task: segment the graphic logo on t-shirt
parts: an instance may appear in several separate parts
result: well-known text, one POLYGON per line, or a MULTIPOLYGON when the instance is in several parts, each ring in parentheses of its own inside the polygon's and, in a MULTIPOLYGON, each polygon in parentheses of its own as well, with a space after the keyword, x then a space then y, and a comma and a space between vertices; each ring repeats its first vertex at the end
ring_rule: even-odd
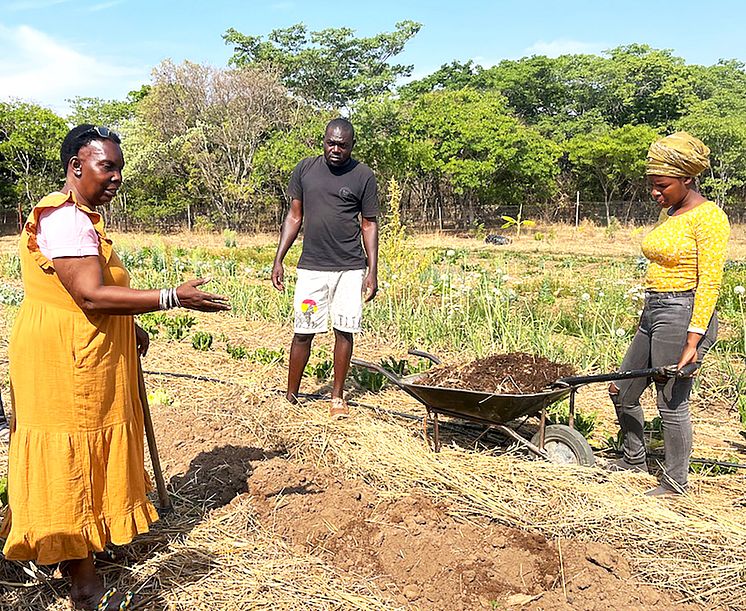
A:
POLYGON ((318 307, 315 301, 311 299, 304 299, 301 304, 301 311, 305 317, 307 326, 310 326, 311 322, 311 317, 314 313, 318 311, 318 307))
POLYGON ((348 201, 353 201, 356 199, 352 190, 345 186, 339 189, 339 195, 343 200, 348 201))

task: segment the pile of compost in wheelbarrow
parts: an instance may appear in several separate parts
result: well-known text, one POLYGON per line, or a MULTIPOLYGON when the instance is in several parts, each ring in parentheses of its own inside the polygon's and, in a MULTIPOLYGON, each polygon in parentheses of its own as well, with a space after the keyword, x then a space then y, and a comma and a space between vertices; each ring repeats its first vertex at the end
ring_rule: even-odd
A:
POLYGON ((555 363, 543 357, 519 352, 504 354, 496 354, 464 364, 445 365, 433 368, 416 381, 417 385, 431 386, 488 392, 496 394, 531 394, 538 393, 559 378, 576 375, 575 369, 571 365, 555 363))

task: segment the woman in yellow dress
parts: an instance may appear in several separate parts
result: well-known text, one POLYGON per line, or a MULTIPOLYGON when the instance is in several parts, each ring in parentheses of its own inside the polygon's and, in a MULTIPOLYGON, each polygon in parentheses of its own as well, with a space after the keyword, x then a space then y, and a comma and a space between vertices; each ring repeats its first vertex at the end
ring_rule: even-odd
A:
POLYGON ((107 128, 84 124, 71 130, 61 146, 61 159, 67 178, 61 191, 46 196, 32 211, 21 235, 20 256, 25 295, 12 330, 9 348, 12 414, 8 472, 9 511, 1 532, 6 539, 3 551, 5 558, 47 564, 62 562, 71 583, 71 599, 76 609, 129 609, 134 595, 105 589, 94 568, 92 552, 102 552, 108 542, 122 546, 147 529, 158 516, 146 495, 150 487, 144 467, 143 412, 138 393, 138 352, 144 355, 148 345, 148 335, 134 323, 132 315, 178 306, 205 311, 229 310, 226 298, 201 291, 204 280, 191 280, 174 289, 136 290, 129 288, 129 276, 112 247, 96 207, 111 202, 121 184, 124 161, 118 136, 107 128))
MULTIPOLYGON (((637 331, 621 365, 621 370, 676 365, 677 369, 701 360, 716 339, 718 323, 715 307, 721 283, 730 229, 727 218, 722 209, 699 193, 695 177, 709 167, 709 148, 696 138, 683 131, 655 141, 648 151, 647 172, 652 196, 662 208, 661 220, 643 240, 642 251, 650 262, 645 280, 646 290, 645 304, 637 331)), ((692 378, 673 378, 666 381, 656 381, 657 405, 662 420, 665 451, 665 471, 660 486, 647 493, 654 496, 679 493, 686 489, 689 462, 692 446, 692 429, 689 402, 692 385, 692 378)), ((643 379, 617 381, 610 386, 610 392, 624 436, 624 457, 615 464, 616 468, 647 471, 643 431, 644 417, 639 398, 649 382, 643 379)))

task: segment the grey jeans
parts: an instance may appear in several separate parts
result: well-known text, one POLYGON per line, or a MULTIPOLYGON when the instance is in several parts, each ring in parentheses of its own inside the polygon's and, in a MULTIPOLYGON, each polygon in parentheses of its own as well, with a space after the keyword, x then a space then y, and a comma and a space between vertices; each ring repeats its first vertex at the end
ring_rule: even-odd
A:
MULTIPOLYGON (((678 362, 685 344, 694 301, 694 292, 654 293, 648 292, 638 329, 620 367, 625 370, 674 365, 678 362)), ((657 405, 663 425, 665 453, 665 472, 662 484, 670 488, 682 488, 686 486, 692 445, 692 430, 689 399, 693 383, 692 377, 656 382, 657 405)), ((644 417, 639 398, 652 380, 643 378, 617 381, 613 384, 620 390, 617 394, 610 393, 624 437, 623 449, 626 462, 633 464, 642 464, 645 460, 645 447, 643 433, 644 417)), ((702 359, 717 338, 718 320, 715 312, 709 323, 706 333, 698 343, 698 361, 702 359)))

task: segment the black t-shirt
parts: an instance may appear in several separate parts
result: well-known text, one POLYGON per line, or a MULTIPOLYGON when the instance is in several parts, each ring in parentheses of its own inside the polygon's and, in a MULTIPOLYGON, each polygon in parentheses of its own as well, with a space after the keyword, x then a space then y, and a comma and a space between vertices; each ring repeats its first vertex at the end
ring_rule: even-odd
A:
POLYGON ((364 164, 352 159, 343 167, 335 167, 327 164, 324 157, 320 156, 303 159, 293 170, 288 189, 289 198, 303 201, 304 235, 302 253, 298 264, 299 268, 312 270, 339 271, 365 268, 367 263, 361 240, 360 214, 366 218, 378 217, 379 211, 376 179, 370 168, 364 164))

